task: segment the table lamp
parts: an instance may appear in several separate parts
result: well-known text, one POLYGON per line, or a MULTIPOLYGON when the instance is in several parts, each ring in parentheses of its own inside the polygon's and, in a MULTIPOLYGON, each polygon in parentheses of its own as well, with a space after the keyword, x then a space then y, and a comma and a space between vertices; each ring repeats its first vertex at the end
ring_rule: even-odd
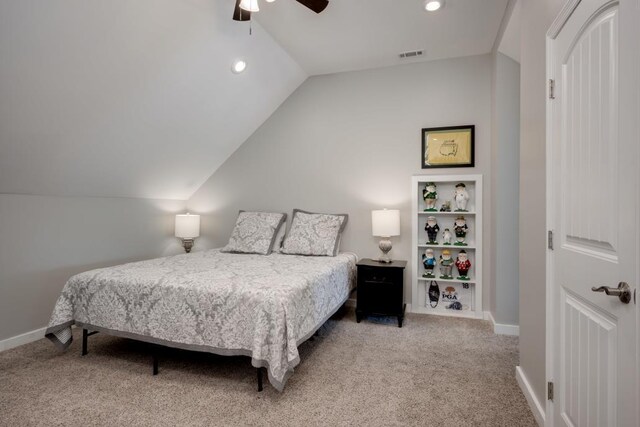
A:
POLYGON ((195 238, 199 237, 200 227, 200 216, 187 213, 188 214, 180 214, 175 216, 175 236, 182 239, 182 243, 185 250, 188 254, 193 246, 195 238))
POLYGON ((392 248, 390 237, 400 235, 400 214, 399 210, 392 210, 385 209, 381 210, 372 210, 372 232, 373 236, 382 237, 379 244, 379 247, 383 254, 378 259, 379 262, 386 263, 390 263, 391 259, 389 258, 388 253, 392 248))

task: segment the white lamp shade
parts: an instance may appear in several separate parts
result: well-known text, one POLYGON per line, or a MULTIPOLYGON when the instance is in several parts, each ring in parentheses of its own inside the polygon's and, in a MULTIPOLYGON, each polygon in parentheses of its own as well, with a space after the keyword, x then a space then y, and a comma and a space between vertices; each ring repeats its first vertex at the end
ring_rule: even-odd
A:
POLYGON ((176 216, 175 221, 175 236, 179 238, 188 239, 199 237, 200 229, 200 215, 185 214, 181 214, 176 216))
POLYGON ((257 12, 259 11, 258 0, 242 0, 239 5, 239 7, 247 11, 252 12, 257 12))
POLYGON ((400 235, 400 210, 389 210, 386 209, 382 210, 372 210, 372 232, 373 236, 388 237, 400 235))

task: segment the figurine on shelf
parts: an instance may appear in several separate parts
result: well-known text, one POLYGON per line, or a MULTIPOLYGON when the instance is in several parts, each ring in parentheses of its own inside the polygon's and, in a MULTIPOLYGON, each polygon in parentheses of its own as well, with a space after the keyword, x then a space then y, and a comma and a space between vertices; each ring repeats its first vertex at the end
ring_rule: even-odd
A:
POLYGON ((454 197, 455 202, 456 206, 456 212, 467 212, 467 203, 469 199, 469 195, 466 189, 466 185, 463 183, 458 183, 455 188, 454 197))
POLYGON ((422 261, 425 269, 425 273, 423 273, 423 277, 428 278, 435 278, 434 271, 436 264, 436 260, 433 249, 428 248, 422 256, 422 261))
POLYGON ((471 266, 471 262, 469 260, 467 254, 465 250, 461 250, 456 259, 455 264, 457 268, 459 275, 458 280, 469 280, 468 273, 471 266))
POLYGON ((429 216, 425 225, 425 230, 427 231, 428 239, 427 244, 437 245, 437 236, 440 229, 434 216, 429 216))
POLYGON ((453 279, 452 273, 452 269, 454 261, 451 257, 450 251, 445 248, 440 256, 440 268, 441 274, 440 279, 453 279))
POLYGON ((423 211, 430 212, 437 211, 435 207, 436 201, 438 198, 435 183, 431 182, 427 182, 423 191, 423 199, 426 207, 423 211))
POLYGON ((443 245, 451 245, 452 243, 452 234, 449 228, 445 228, 444 232, 443 233, 443 245))
POLYGON ((445 201, 440 208, 440 212, 451 212, 451 202, 449 201, 445 201))
POLYGON ((454 226, 454 231, 456 236, 456 240, 455 245, 460 246, 467 246, 465 240, 468 229, 464 216, 458 216, 455 221, 454 226))
POLYGON ((437 282, 435 281, 431 281, 430 284, 427 294, 427 301, 429 305, 433 308, 434 308, 438 305, 440 294, 440 290, 437 282))

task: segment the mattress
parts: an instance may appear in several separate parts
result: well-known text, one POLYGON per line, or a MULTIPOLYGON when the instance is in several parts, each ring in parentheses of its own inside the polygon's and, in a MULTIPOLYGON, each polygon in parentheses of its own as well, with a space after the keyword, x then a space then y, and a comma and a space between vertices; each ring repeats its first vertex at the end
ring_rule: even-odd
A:
POLYGON ((266 367, 270 383, 280 392, 299 361, 298 345, 312 335, 347 299, 354 284, 356 255, 345 253, 332 257, 319 257, 273 254, 268 256, 223 253, 216 249, 132 263, 89 271, 73 276, 65 285, 53 311, 46 336, 62 349, 66 349, 72 342, 71 326, 75 324, 86 329, 101 331, 114 335, 180 348, 224 355, 243 355, 251 357, 253 367, 266 367))

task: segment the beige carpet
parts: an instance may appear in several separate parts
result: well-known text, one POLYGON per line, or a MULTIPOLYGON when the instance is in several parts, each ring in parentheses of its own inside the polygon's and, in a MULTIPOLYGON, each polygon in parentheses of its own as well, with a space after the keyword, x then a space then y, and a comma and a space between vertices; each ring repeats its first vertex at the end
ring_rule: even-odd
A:
POLYGON ((518 362, 517 338, 494 335, 488 322, 409 314, 402 329, 386 318, 366 320, 357 325, 352 309, 335 315, 320 331, 321 336, 300 346, 302 361, 281 394, 267 384, 263 393, 256 393, 256 374, 248 358, 223 357, 169 349, 160 364, 160 374, 153 378, 147 344, 98 334, 89 338, 89 355, 81 357, 79 331, 70 350, 60 354, 47 339, 0 353, 0 426, 85 426, 89 425, 124 426, 134 425, 155 426, 193 425, 198 426, 500 426, 536 426, 535 422, 515 379, 515 367, 518 362))

